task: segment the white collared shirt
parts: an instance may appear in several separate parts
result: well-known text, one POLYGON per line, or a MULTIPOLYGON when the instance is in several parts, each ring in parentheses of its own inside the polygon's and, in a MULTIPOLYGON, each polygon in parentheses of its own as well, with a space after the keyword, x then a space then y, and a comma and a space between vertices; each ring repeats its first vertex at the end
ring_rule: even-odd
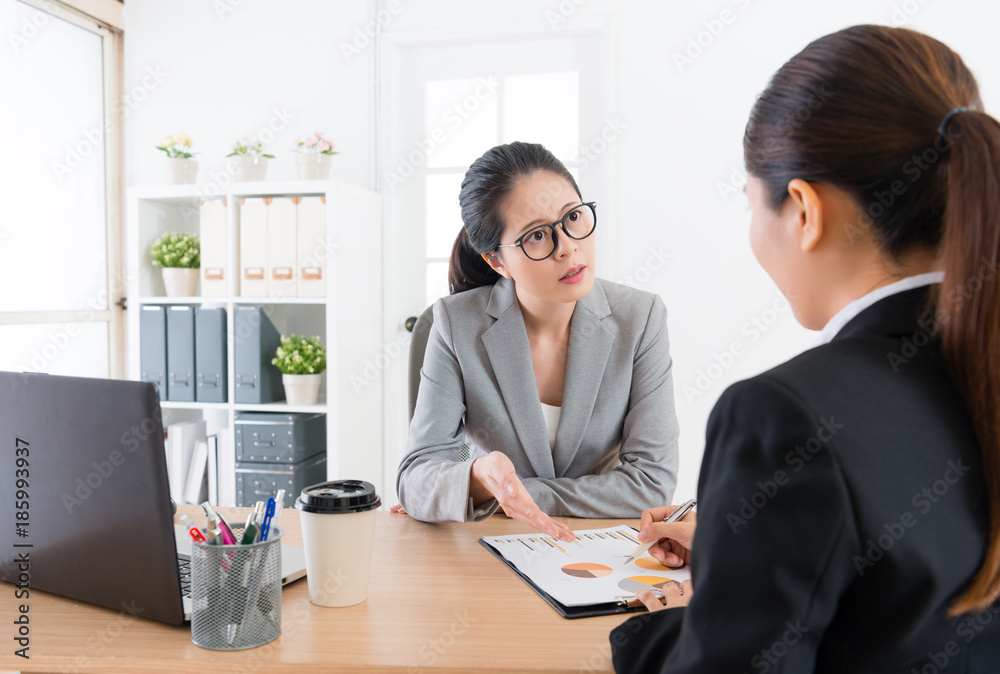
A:
POLYGON ((941 283, 944 278, 944 271, 936 271, 914 275, 881 287, 849 303, 830 319, 820 333, 814 347, 829 343, 844 326, 860 313, 880 300, 895 294, 936 283, 941 283))

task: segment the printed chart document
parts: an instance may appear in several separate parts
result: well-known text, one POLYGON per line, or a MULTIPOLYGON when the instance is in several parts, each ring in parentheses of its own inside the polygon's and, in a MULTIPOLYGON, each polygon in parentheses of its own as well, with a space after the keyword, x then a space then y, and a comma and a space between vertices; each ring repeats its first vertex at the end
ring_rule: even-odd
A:
POLYGON ((641 542, 636 538, 637 530, 625 525, 604 529, 574 531, 578 540, 569 543, 538 534, 484 537, 479 542, 511 568, 562 615, 569 618, 644 610, 644 607, 628 607, 628 601, 636 592, 646 589, 659 589, 668 582, 689 580, 691 576, 689 568, 673 569, 662 565, 647 554, 625 564, 631 553, 641 542))

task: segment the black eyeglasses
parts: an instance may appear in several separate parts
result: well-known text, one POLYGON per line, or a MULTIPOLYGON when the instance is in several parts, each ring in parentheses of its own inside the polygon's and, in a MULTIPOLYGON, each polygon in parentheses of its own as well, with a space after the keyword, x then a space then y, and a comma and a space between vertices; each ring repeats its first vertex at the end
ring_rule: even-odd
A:
POLYGON ((561 227, 563 232, 569 237, 576 240, 581 240, 590 236, 596 228, 596 202, 590 202, 579 205, 568 212, 559 220, 551 224, 540 225, 529 230, 523 234, 512 244, 501 244, 496 247, 520 247, 526 256, 531 260, 540 261, 548 258, 555 252, 558 246, 557 226, 561 227))

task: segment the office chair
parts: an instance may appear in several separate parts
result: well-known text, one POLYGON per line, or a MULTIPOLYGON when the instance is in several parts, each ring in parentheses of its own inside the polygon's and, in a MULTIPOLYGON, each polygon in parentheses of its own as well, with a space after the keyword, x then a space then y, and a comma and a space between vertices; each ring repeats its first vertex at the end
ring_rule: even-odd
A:
POLYGON ((422 366, 430 329, 433 323, 433 306, 429 306, 417 319, 412 318, 407 321, 407 326, 412 334, 409 355, 408 388, 409 398, 409 419, 412 420, 417 398, 420 381, 420 373, 422 366))

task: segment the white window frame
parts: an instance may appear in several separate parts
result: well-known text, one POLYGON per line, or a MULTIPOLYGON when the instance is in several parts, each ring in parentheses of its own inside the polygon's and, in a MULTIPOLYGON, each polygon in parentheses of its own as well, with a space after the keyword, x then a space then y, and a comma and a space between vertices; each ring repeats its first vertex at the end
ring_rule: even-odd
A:
POLYGON ((107 298, 105 310, 4 312, 0 312, 0 324, 29 325, 60 323, 106 323, 108 330, 108 375, 113 378, 124 378, 126 374, 126 354, 124 304, 120 304, 126 295, 127 287, 123 264, 123 221, 124 203, 122 147, 124 130, 122 117, 115 114, 115 102, 121 99, 123 76, 123 33, 114 27, 69 7, 51 0, 18 0, 25 4, 101 36, 102 40, 103 84, 103 122, 111 124, 112 131, 104 135, 105 169, 105 237, 107 266, 106 287, 107 298))
MULTIPOLYGON (((383 89, 392 86, 392 73, 407 48, 441 47, 557 37, 600 37, 608 74, 605 82, 603 118, 612 119, 617 113, 618 34, 617 17, 611 14, 567 19, 555 29, 543 24, 519 24, 396 31, 378 31, 376 35, 375 92, 376 130, 376 161, 373 178, 376 189, 381 190, 382 175, 392 160, 389 144, 381 141, 391 137, 392 116, 384 112, 383 89)), ((617 279, 618 242, 617 229, 617 148, 612 146, 601 158, 600 221, 602 234, 602 278, 617 279)), ((408 430, 407 419, 397 418, 399 391, 407 391, 408 365, 384 374, 390 379, 383 388, 384 409, 383 422, 385 485, 395 485, 396 459, 405 446, 408 430)), ((384 344, 397 342, 403 328, 405 307, 397 307, 391 289, 404 282, 398 275, 391 247, 394 241, 390 229, 396 205, 390 197, 383 201, 384 338, 384 344)), ((426 173, 448 172, 447 168, 425 168, 426 173)), ((580 161, 566 160, 567 168, 579 168, 580 161)))

